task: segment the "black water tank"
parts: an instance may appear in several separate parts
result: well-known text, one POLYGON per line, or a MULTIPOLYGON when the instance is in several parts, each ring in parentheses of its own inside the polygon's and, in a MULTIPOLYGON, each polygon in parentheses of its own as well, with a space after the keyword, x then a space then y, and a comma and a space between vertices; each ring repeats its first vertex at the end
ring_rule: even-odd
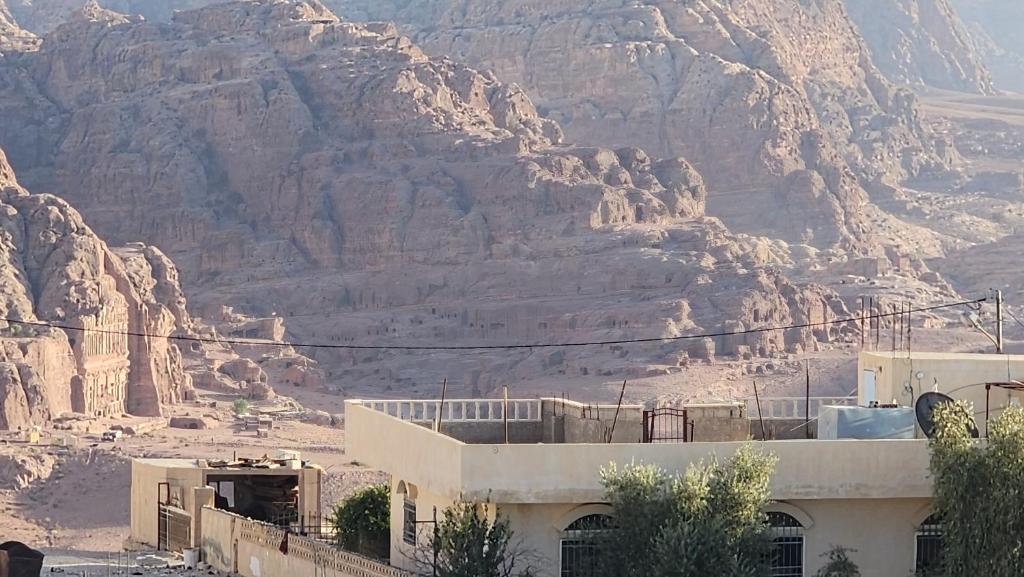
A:
POLYGON ((8 568, 7 575, 0 575, 0 577, 40 577, 44 556, 42 552, 33 549, 20 542, 11 541, 0 544, 0 551, 4 551, 8 558, 8 568))

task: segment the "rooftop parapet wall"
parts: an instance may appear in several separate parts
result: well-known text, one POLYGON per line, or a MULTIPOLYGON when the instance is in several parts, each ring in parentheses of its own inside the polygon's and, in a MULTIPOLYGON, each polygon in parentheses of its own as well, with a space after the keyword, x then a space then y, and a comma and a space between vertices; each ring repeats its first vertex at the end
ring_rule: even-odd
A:
POLYGON ((469 444, 586 443, 607 443, 610 437, 614 442, 637 442, 642 438, 643 405, 615 405, 585 404, 565 399, 545 398, 541 399, 509 399, 507 403, 508 419, 505 415, 507 401, 500 399, 457 399, 441 401, 433 400, 384 400, 360 401, 366 406, 395 418, 422 426, 469 444))
POLYGON ((467 445, 455 439, 410 421, 402 420, 372 408, 368 401, 346 401, 346 454, 356 461, 391 473, 399 480, 407 479, 430 488, 431 492, 453 499, 458 498, 462 472, 462 451, 467 445))
MULTIPOLYGON (((396 479, 415 483, 442 497, 509 503, 542 503, 595 502, 603 498, 599 471, 610 464, 651 463, 670 471, 683 471, 691 464, 717 457, 726 459, 745 443, 629 444, 592 444, 470 445, 415 424, 394 418, 351 400, 347 404, 347 451, 354 459, 394 475, 396 479)), ((859 499, 926 498, 931 496, 927 442, 922 440, 836 441, 766 441, 755 446, 780 458, 772 483, 772 497, 777 500, 798 499, 859 499)))
POLYGON ((617 443, 630 443, 637 442, 642 438, 643 416, 644 407, 640 405, 618 405, 585 404, 566 399, 547 398, 542 400, 543 432, 542 442, 575 444, 580 443, 606 443, 610 441, 617 443))
POLYGON ((219 571, 238 573, 243 577, 312 576, 328 571, 339 577, 412 577, 408 573, 381 563, 341 550, 326 543, 294 534, 288 536, 286 553, 282 553, 281 547, 286 533, 281 529, 210 507, 204 507, 201 514, 204 531, 201 544, 204 560, 219 571))

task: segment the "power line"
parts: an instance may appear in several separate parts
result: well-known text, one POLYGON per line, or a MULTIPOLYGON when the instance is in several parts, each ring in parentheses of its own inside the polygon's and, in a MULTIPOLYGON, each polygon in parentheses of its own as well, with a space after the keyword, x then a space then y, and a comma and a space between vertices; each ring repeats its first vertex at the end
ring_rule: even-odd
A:
MULTIPOLYGON (((50 322, 38 321, 29 321, 0 317, 0 321, 24 325, 82 332, 146 338, 161 338, 189 342, 236 345, 252 345, 323 349, 362 350, 438 351, 493 350, 505 350, 568 347, 577 347, 665 342, 755 334, 783 330, 821 327, 861 321, 861 317, 850 317, 828 321, 748 329, 739 331, 728 331, 665 337, 560 343, 518 344, 502 345, 453 345, 449 346, 413 345, 355 345, 337 344, 263 341, 243 339, 224 339, 175 335, 164 335, 127 331, 118 331, 77 327, 50 322)), ((986 302, 988 297, 978 299, 955 302, 914 309, 910 312, 924 312, 986 302)), ((895 316, 902 313, 880 313, 870 316, 877 319, 895 316)))

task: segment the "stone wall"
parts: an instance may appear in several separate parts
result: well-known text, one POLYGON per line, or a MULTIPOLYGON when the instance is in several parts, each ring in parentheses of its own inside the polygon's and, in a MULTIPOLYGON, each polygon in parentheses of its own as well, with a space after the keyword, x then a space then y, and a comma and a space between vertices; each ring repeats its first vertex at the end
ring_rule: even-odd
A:
POLYGON ((544 442, 561 443, 608 443, 610 434, 615 443, 634 443, 642 440, 643 408, 637 405, 623 405, 616 416, 616 405, 586 404, 563 399, 545 399, 542 404, 544 442))
POLYGON ((341 550, 326 543, 294 534, 288 534, 286 554, 281 551, 285 530, 212 508, 204 507, 201 512, 202 534, 201 545, 203 560, 220 571, 237 573, 243 577, 271 577, 285 575, 292 577, 315 577, 327 571, 339 577, 412 577, 410 574, 387 565, 341 550))

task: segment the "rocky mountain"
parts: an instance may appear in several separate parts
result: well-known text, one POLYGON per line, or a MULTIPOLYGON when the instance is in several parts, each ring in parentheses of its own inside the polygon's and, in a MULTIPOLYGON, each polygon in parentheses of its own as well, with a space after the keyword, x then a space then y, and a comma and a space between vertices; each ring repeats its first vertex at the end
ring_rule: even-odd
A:
MULTIPOLYGON (((781 242, 731 232, 705 213, 705 179, 682 157, 652 157, 638 147, 566 146, 559 124, 540 116, 524 90, 444 58, 430 58, 391 25, 345 23, 317 2, 258 0, 177 13, 170 24, 151 23, 92 7, 46 36, 41 48, 0 66, 0 139, 24 182, 61 193, 76 205, 105 237, 121 243, 140 239, 164 249, 178 263, 191 300, 205 309, 228 304, 253 315, 281 314, 293 338, 332 344, 339 348, 307 350, 326 366, 328 380, 405 386, 446 375, 466 387, 492 387, 510 379, 552 375, 661 375, 715 354, 772 356, 843 336, 844 328, 780 331, 625 348, 620 346, 421 355, 339 347, 380 343, 467 345, 655 337, 829 319, 845 311, 842 301, 826 289, 794 285, 777 270, 800 255, 781 242)), ((784 132, 803 163, 814 161, 820 170, 791 173, 794 219, 828 209, 842 222, 864 198, 821 128, 805 133, 784 132), (826 193, 826 182, 849 185, 847 201, 826 193)), ((778 102, 785 115, 762 103, 748 104, 765 115, 765 133, 779 133, 778 122, 817 118, 813 111, 778 102)), ((737 83, 790 93, 763 74, 705 57, 701 66, 736 70, 737 83)), ((705 95, 703 107, 728 94, 722 87, 705 95)))
POLYGON ((94 5, 124 14, 144 16, 148 20, 162 22, 170 21, 174 13, 178 11, 195 9, 226 0, 5 0, 11 14, 21 27, 39 35, 52 31, 87 6, 94 5))
POLYGON ((9 50, 25 50, 35 45, 38 39, 35 35, 20 27, 14 18, 4 1, 0 0, 0 57, 2 57, 2 53, 9 50))
POLYGON ((1024 23, 1024 4, 1016 0, 951 0, 952 5, 965 23, 975 45, 992 74, 995 88, 1024 93, 1024 38, 1019 31, 1024 23))
POLYGON ((84 223, 79 213, 60 198, 44 194, 30 194, 18 185, 4 155, 0 152, 0 329, 0 430, 39 424, 65 413, 118 416, 125 412, 140 415, 159 415, 164 404, 178 402, 190 388, 190 378, 183 373, 181 352, 165 338, 128 338, 126 332, 164 335, 189 329, 190 323, 179 288, 174 283, 174 267, 164 255, 152 247, 139 247, 139 262, 128 263, 101 241, 84 223), (58 324, 65 328, 39 327, 38 321, 58 324))
POLYGON ((845 7, 871 51, 873 61, 888 78, 899 83, 983 94, 992 94, 992 79, 960 18, 947 0, 845 0, 845 7))
POLYGON ((862 247, 871 232, 865 207, 870 189, 910 177, 941 174, 956 160, 951 147, 920 124, 914 96, 891 85, 873 64, 869 52, 839 0, 784 2, 769 0, 703 0, 688 2, 669 0, 551 0, 504 3, 493 0, 337 0, 339 13, 354 19, 394 20, 431 54, 444 54, 497 72, 498 76, 521 85, 545 114, 560 121, 570 139, 612 146, 641 146, 656 155, 683 155, 703 174, 709 189, 708 211, 735 229, 825 248, 837 245, 862 247))

